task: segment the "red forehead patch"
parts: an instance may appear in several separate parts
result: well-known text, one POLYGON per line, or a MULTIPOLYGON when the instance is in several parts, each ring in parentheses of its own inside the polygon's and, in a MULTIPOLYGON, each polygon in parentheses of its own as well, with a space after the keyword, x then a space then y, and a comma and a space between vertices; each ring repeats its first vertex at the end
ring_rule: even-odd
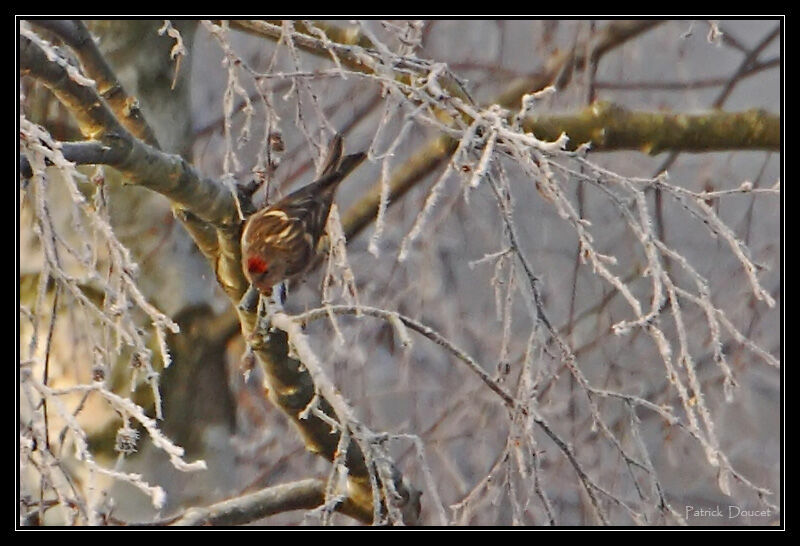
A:
POLYGON ((247 259, 247 266, 248 272, 253 273, 264 273, 268 268, 268 264, 262 257, 258 256, 253 256, 247 259))

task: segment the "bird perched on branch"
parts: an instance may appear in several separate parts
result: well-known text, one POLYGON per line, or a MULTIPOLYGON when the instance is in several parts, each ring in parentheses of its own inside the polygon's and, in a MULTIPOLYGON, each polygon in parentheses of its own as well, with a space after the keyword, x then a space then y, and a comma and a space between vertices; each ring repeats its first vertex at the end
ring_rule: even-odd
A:
POLYGON ((249 217, 244 228, 241 241, 243 270, 246 278, 261 294, 271 295, 273 286, 281 282, 301 275, 312 263, 318 249, 318 243, 323 234, 336 190, 340 182, 362 162, 367 155, 359 153, 342 157, 343 147, 341 135, 337 134, 330 143, 325 166, 319 178, 249 217))

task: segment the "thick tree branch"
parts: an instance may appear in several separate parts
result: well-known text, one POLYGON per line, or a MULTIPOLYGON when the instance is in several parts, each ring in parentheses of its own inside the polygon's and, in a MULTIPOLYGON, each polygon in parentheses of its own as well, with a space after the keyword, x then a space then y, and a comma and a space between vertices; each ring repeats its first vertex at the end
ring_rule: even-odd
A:
POLYGON ((564 132, 570 139, 568 149, 575 149, 580 145, 591 141, 593 151, 639 150, 652 156, 667 150, 675 152, 704 152, 735 149, 740 150, 756 149, 778 151, 780 147, 780 117, 761 110, 750 110, 743 112, 733 112, 713 111, 696 115, 672 113, 657 113, 633 111, 607 103, 595 103, 577 114, 530 116, 523 122, 523 129, 534 133, 538 139, 554 141, 564 132))
POLYGON ((236 226, 240 223, 231 191, 220 182, 200 176, 198 172, 180 156, 164 153, 136 138, 124 128, 93 87, 78 81, 69 74, 67 68, 59 62, 51 61, 41 47, 26 36, 20 36, 19 41, 20 70, 22 75, 29 75, 44 83, 75 116, 85 136, 113 150, 109 157, 115 161, 108 164, 118 170, 130 181, 164 195, 180 207, 188 209, 196 216, 214 225, 222 227, 236 226))
POLYGON ((136 137, 153 146, 160 149, 155 133, 145 120, 135 98, 127 94, 111 68, 98 48, 85 25, 79 20, 39 20, 33 19, 30 23, 45 29, 55 34, 71 47, 78 57, 86 73, 94 80, 98 92, 116 115, 117 119, 136 137))
MULTIPOLYGON (((293 422, 303 440, 307 450, 332 461, 337 457, 341 433, 331 426, 331 422, 342 422, 327 399, 319 393, 308 369, 301 361, 289 356, 289 339, 286 331, 276 328, 265 329, 258 325, 258 316, 254 309, 241 304, 238 309, 244 335, 262 366, 267 379, 269 399, 293 422), (312 404, 316 405, 318 412, 308 411, 312 404)), ((363 453, 357 442, 352 441, 348 444, 345 461, 348 472, 349 493, 351 501, 361 510, 373 513, 372 499, 373 495, 370 480, 370 472, 363 453)), ((419 494, 408 489, 399 478, 393 485, 403 498, 416 498, 419 494)), ((411 519, 416 520, 418 514, 411 514, 411 519)))
MULTIPOLYGON (((178 526, 233 525, 243 525, 271 515, 301 509, 311 510, 320 506, 325 502, 325 484, 322 480, 309 479, 267 488, 256 492, 220 502, 204 508, 193 508, 188 510, 171 525, 178 526)), ((372 512, 364 510, 347 499, 335 506, 336 510, 368 524, 372 518, 372 512)))
MULTIPOLYGON (((122 150, 118 148, 114 148, 106 146, 99 142, 86 141, 88 142, 67 142, 62 144, 61 151, 65 159, 77 165, 89 165, 93 164, 100 165, 105 164, 110 165, 122 160, 122 150)), ((20 174, 25 179, 29 179, 33 174, 29 161, 26 156, 20 156, 20 174)))

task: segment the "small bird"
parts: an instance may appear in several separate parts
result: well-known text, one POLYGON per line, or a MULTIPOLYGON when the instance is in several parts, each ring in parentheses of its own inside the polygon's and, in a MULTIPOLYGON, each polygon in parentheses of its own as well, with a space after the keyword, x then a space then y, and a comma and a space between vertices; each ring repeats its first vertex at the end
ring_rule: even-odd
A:
POLYGON ((323 234, 336 190, 340 182, 365 159, 366 154, 358 153, 342 157, 343 148, 341 135, 337 134, 331 141, 325 166, 319 178, 249 217, 244 228, 241 241, 243 270, 246 278, 261 294, 271 295, 273 285, 300 276, 311 265, 318 250, 318 243, 323 234))

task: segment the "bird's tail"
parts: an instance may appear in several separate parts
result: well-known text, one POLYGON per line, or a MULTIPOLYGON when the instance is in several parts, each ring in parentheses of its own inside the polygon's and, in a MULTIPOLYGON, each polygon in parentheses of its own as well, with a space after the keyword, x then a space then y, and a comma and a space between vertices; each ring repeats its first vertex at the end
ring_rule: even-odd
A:
POLYGON ((366 153, 357 153, 342 157, 343 145, 341 134, 336 134, 329 145, 324 167, 317 180, 295 191, 284 199, 296 199, 306 195, 318 198, 331 194, 339 183, 353 171, 366 157, 366 153))
POLYGON ((367 158, 364 152, 348 155, 342 158, 336 169, 329 173, 324 175, 313 184, 316 192, 323 192, 330 188, 333 188, 346 177, 367 158))
POLYGON ((342 160, 343 148, 343 141, 341 133, 337 133, 329 143, 327 155, 323 169, 318 174, 318 179, 331 174, 336 171, 342 160))

